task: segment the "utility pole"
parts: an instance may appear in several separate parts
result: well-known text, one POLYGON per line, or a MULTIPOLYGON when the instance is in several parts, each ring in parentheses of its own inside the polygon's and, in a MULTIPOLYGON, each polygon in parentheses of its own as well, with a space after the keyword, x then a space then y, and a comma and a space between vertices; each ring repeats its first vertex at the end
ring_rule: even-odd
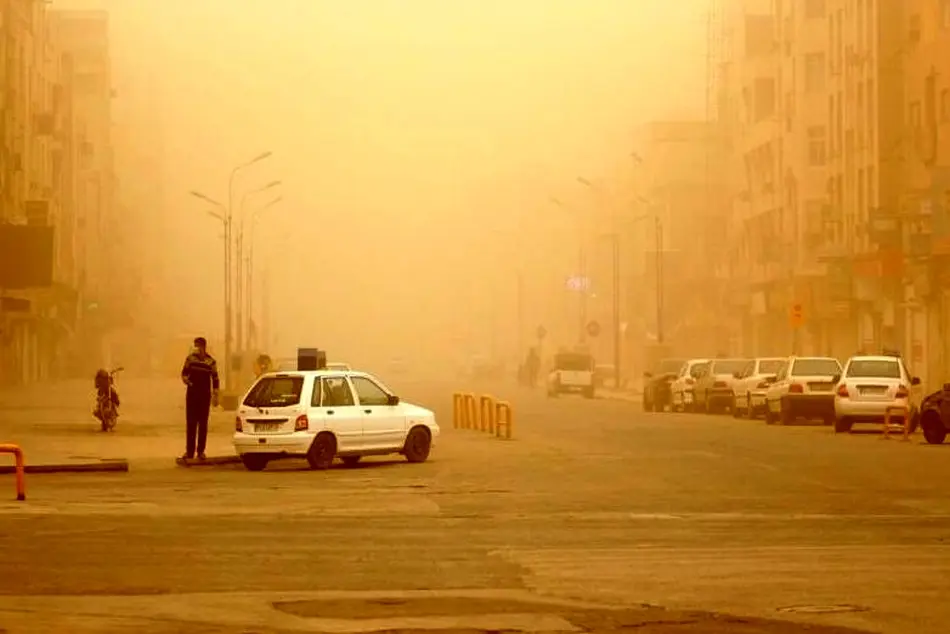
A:
POLYGON ((654 215, 655 247, 656 291, 656 319, 657 341, 660 345, 664 342, 663 319, 663 235, 662 224, 659 215, 654 215))
POLYGON ((613 280, 613 322, 614 370, 615 388, 619 389, 621 382, 621 364, 622 350, 620 317, 621 313, 620 308, 620 239, 619 232, 615 231, 611 236, 613 280))

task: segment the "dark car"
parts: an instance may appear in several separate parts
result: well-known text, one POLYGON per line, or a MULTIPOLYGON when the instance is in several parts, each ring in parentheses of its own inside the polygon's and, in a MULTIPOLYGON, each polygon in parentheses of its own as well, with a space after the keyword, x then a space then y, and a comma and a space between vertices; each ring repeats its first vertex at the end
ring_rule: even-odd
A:
MULTIPOLYGON (((943 389, 926 396, 922 401, 919 407, 919 420, 925 440, 930 444, 942 444, 945 440, 948 433, 948 424, 950 424, 950 384, 944 384, 943 389)), ((917 427, 912 420, 911 429, 917 427)))
POLYGON ((684 359, 662 359, 653 370, 644 373, 645 380, 642 399, 644 411, 651 411, 664 412, 668 406, 672 407, 672 399, 670 387, 685 363, 684 359))

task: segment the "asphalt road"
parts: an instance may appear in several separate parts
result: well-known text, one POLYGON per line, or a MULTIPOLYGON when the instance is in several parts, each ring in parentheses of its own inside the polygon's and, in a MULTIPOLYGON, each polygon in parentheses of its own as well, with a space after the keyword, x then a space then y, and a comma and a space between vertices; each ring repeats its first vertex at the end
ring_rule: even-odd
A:
MULTIPOLYGON (((947 632, 950 585, 950 448, 881 440, 877 434, 835 435, 826 427, 778 427, 720 416, 643 413, 636 402, 556 398, 501 385, 490 390, 515 405, 515 440, 451 429, 451 385, 396 383, 405 399, 433 407, 441 417, 444 436, 425 465, 376 458, 355 468, 310 473, 301 460, 254 474, 237 467, 175 468, 181 426, 177 393, 170 383, 129 385, 128 414, 113 437, 87 430, 88 404, 76 396, 58 398, 55 408, 22 405, 0 395, 0 440, 16 438, 37 454, 56 446, 85 454, 133 451, 131 473, 29 476, 29 501, 14 503, 12 477, 0 475, 0 632, 281 632, 572 630, 666 632, 799 632, 804 624, 869 631, 922 634, 947 632)), ((230 416, 216 416, 213 447, 226 447, 230 416)))

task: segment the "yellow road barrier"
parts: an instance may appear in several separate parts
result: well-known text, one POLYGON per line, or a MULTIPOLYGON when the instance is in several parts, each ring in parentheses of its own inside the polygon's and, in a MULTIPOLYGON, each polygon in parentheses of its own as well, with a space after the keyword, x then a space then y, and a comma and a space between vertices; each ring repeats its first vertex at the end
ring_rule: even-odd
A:
POLYGON ((504 438, 510 440, 513 433, 513 413, 510 403, 503 401, 495 403, 496 410, 494 418, 495 426, 495 433, 496 437, 502 437, 502 427, 504 427, 504 438))
POLYGON ((488 395, 481 395, 479 402, 479 429, 484 432, 494 433, 496 424, 496 404, 494 399, 488 395))
POLYGON ((885 414, 883 434, 882 438, 886 439, 890 439, 890 425, 892 416, 903 416, 903 436, 902 440, 907 441, 909 440, 911 422, 909 410, 903 406, 890 406, 885 409, 885 414))
POLYGON ((15 482, 17 498, 18 501, 23 501, 26 499, 25 494, 25 465, 24 456, 22 450, 19 446, 12 444, 0 444, 0 453, 8 453, 13 454, 15 462, 15 482))
POLYGON ((497 401, 490 395, 481 395, 477 397, 471 393, 457 392, 452 394, 453 400, 453 427, 457 429, 471 429, 489 433, 499 438, 511 439, 513 435, 513 414, 511 404, 505 401, 497 401))

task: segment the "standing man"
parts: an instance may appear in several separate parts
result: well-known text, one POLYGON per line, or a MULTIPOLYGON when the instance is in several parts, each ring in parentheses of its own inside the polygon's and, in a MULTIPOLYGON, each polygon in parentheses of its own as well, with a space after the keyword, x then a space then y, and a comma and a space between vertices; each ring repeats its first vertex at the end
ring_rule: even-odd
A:
POLYGON ((182 381, 187 386, 186 397, 186 451, 182 459, 187 460, 194 459, 197 448, 197 458, 204 461, 210 406, 217 406, 220 383, 215 360, 207 352, 207 340, 203 337, 196 337, 194 341, 194 349, 185 360, 181 374, 182 381))

